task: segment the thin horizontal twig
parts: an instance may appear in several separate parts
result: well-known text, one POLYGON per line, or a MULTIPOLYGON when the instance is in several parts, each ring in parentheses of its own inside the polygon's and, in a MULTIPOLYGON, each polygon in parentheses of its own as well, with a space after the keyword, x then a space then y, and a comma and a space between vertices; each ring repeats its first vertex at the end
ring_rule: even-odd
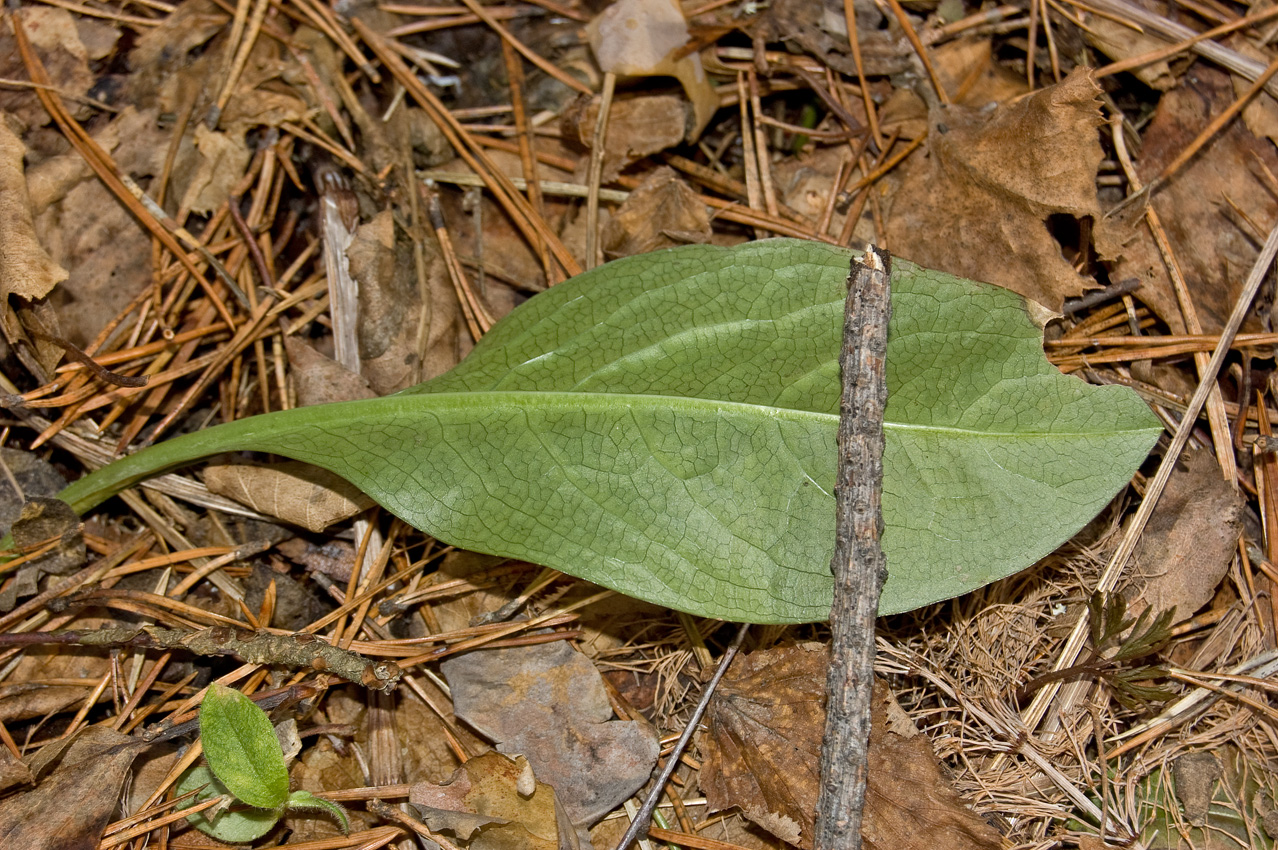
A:
POLYGON ((402 674, 397 664, 388 660, 373 660, 358 653, 332 646, 316 635, 289 635, 220 626, 194 631, 161 628, 154 626, 126 626, 93 630, 67 630, 9 634, 0 634, 0 646, 74 645, 111 648, 178 649, 204 656, 230 656, 245 662, 266 665, 275 664, 330 673, 357 684, 387 692, 394 688, 402 674))

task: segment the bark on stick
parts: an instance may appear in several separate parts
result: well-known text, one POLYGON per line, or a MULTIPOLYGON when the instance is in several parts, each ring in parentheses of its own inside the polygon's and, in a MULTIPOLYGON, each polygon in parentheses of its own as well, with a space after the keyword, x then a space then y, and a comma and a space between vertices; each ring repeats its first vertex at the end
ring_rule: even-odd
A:
POLYGON ((882 528, 883 417, 886 400, 885 364, 890 303, 891 256, 872 246, 863 258, 852 260, 840 361, 842 381, 836 486, 836 542, 831 566, 836 581, 831 616, 832 643, 827 685, 828 696, 814 842, 814 850, 860 850, 873 679, 874 626, 887 563, 881 547, 882 528))

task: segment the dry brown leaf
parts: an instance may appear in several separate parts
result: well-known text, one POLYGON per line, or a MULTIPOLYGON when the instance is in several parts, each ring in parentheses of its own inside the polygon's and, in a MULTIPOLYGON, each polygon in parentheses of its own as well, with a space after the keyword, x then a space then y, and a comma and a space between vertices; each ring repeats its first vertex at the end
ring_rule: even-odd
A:
MULTIPOLYGON (((527 298, 526 289, 541 290, 545 285, 544 272, 539 259, 519 230, 487 192, 441 194, 440 200, 456 254, 462 263, 472 287, 494 319, 502 318, 527 298), (479 271, 480 259, 485 273, 479 271)), ((456 292, 434 239, 425 243, 428 260, 427 278, 432 310, 431 339, 435 339, 438 331, 453 322, 460 331, 457 341, 457 356, 464 357, 474 345, 466 329, 456 292)), ((495 150, 491 158, 505 174, 522 175, 517 155, 495 150)), ((556 202, 551 197, 547 201, 548 219, 553 219, 553 209, 566 210, 571 205, 556 202)), ((543 165, 540 172, 542 179, 554 179, 543 165)), ((441 348, 452 337, 440 337, 441 348)))
POLYGON ((960 106, 936 107, 931 114, 926 156, 914 156, 908 161, 899 191, 893 196, 885 228, 889 247, 900 255, 928 267, 1004 286, 1059 312, 1064 298, 1077 295, 1093 281, 1078 274, 1064 256, 1048 225, 1051 216, 1100 219, 1095 180, 1102 153, 1096 128, 1102 123, 1097 96, 1101 91, 1088 71, 1077 70, 1061 83, 1010 104, 979 110, 960 106))
MULTIPOLYGON (((511 600, 514 595, 503 593, 501 586, 491 589, 477 589, 451 596, 434 604, 433 610, 441 632, 448 632, 467 628, 476 618, 498 609, 511 600)), ((492 569, 506 560, 497 556, 486 555, 465 550, 454 550, 445 554, 439 569, 439 581, 459 580, 465 582, 478 581, 482 573, 492 569)))
POLYGON ((1190 617, 1211 599, 1233 560, 1242 526, 1244 503, 1240 494, 1223 479, 1214 455, 1208 451, 1187 452, 1183 458, 1184 466, 1174 472, 1149 521, 1134 557, 1131 574, 1135 577, 1130 591, 1138 601, 1129 606, 1134 614, 1147 606, 1157 613, 1176 607, 1179 620, 1190 617))
POLYGON ((428 168, 456 159, 456 155, 443 132, 423 109, 408 106, 405 110, 405 122, 408 127, 410 144, 414 152, 428 168))
POLYGON ((24 504, 30 497, 52 497, 65 488, 66 482, 50 462, 33 453, 5 447, 0 449, 0 463, 3 467, 0 477, 0 532, 5 533, 21 513, 24 504))
MULTIPOLYGON (((34 683, 53 680, 98 681, 111 672, 111 659, 97 647, 55 646, 30 647, 25 650, 6 681, 16 683, 34 683)), ((0 692, 14 694, 16 700, 10 707, 0 700, 0 708, 20 713, 47 699, 49 703, 46 711, 39 711, 38 717, 63 709, 54 707, 57 702, 66 701, 63 707, 84 699, 90 691, 87 687, 66 688, 66 693, 50 697, 33 688, 30 696, 20 697, 21 690, 0 692)), ((82 615, 76 619, 75 627, 86 631, 119 625, 118 621, 82 615)), ((0 722, 8 723, 13 719, 0 712, 0 722)))
MULTIPOLYGON (((420 325, 424 316, 411 248, 406 239, 399 238, 392 211, 385 210, 359 226, 347 251, 351 275, 359 284, 358 334, 362 373, 375 393, 381 395, 393 393, 424 380, 418 351, 420 325)), ((436 368, 442 365, 437 351, 431 365, 436 368)), ((456 297, 449 284, 448 295, 456 304, 456 297)))
POLYGON ((300 538, 293 538, 277 544, 276 551, 296 563, 304 566, 309 570, 321 573, 343 583, 349 582, 356 552, 355 548, 350 543, 337 539, 331 539, 322 545, 300 538))
POLYGON ((283 629, 290 632, 304 631, 307 626, 332 610, 331 601, 315 583, 298 581, 285 571, 277 570, 258 559, 251 562, 249 575, 244 582, 244 604, 252 611, 260 611, 267 594, 274 587, 274 609, 269 622, 262 625, 283 629))
POLYGON ((34 784, 35 778, 25 763, 19 759, 6 747, 0 747, 0 793, 5 793, 20 785, 34 784))
POLYGON ((305 102, 295 94, 261 89, 237 89, 222 117, 221 125, 237 136, 246 129, 263 126, 278 127, 282 124, 300 122, 308 112, 305 102))
POLYGON ((199 154, 198 166, 183 195, 180 205, 197 213, 209 214, 227 200, 233 187, 240 181, 252 156, 244 142, 244 137, 210 130, 201 122, 194 129, 195 144, 199 154))
MULTIPOLYGON (((94 338, 104 324, 152 281, 150 236, 94 175, 77 151, 45 161, 29 173, 38 234, 51 256, 70 270, 70 276, 50 295, 61 321, 63 337, 82 346, 94 338)), ((139 180, 159 173, 163 165, 168 137, 160 128, 155 110, 140 111, 127 107, 108 124, 93 134, 95 141, 111 154, 119 168, 139 180)))
POLYGON ((82 566, 85 561, 85 547, 83 537, 83 525, 79 517, 67 503, 57 498, 33 496, 27 500, 11 530, 14 546, 21 550, 36 548, 56 539, 58 543, 56 548, 32 563, 37 563, 47 572, 58 575, 66 575, 82 566))
POLYGON ((724 677, 709 706, 707 717, 709 731, 703 742, 704 761, 699 779, 712 812, 738 805, 747 817, 784 841, 810 849, 819 781, 819 761, 825 710, 828 652, 824 646, 808 644, 739 655, 724 677))
MULTIPOLYGON (((189 0, 180 4, 154 27, 148 28, 140 34, 128 56, 131 101, 140 106, 149 105, 162 84, 178 77, 178 71, 193 62, 190 55, 223 31, 231 17, 210 0, 189 0)), ((196 91, 200 89, 206 80, 196 78, 196 91)), ((200 54, 218 53, 211 49, 200 54)))
POLYGON ((911 89, 897 88, 888 96, 880 110, 879 120, 882 133, 896 135, 903 141, 913 141, 928 131, 928 113, 927 106, 920 96, 911 89))
POLYGON ((888 688, 876 679, 873 701, 866 810, 862 831, 865 846, 871 850, 934 850, 940 846, 949 850, 997 850, 1003 846, 998 832, 964 804, 942 769, 925 735, 904 736, 889 730, 887 718, 896 712, 904 716, 888 688))
MULTIPOLYGON (((1214 136, 1211 142, 1154 195, 1152 200, 1186 280, 1204 333, 1217 333, 1225 324, 1265 234, 1248 234, 1230 214, 1231 203, 1260 228, 1269 228, 1278 217, 1278 201, 1256 175, 1262 166, 1278 174, 1278 156, 1269 142, 1256 138, 1242 121, 1234 121, 1214 136)), ((1196 65, 1173 90, 1163 96, 1145 133, 1137 170, 1145 184, 1162 171, 1234 97, 1230 76, 1207 66, 1196 65)), ((1127 235, 1126 244, 1107 253, 1120 255, 1111 275, 1115 281, 1135 277, 1143 283, 1136 295, 1166 321, 1175 333, 1185 333, 1185 325, 1165 267, 1150 232, 1142 225, 1127 235)), ((1256 307, 1266 318, 1273 296, 1265 303, 1258 297, 1256 307)), ((1262 329, 1254 314, 1244 326, 1245 331, 1262 329)))
POLYGON ((0 296, 7 305, 10 294, 31 301, 45 297, 59 283, 67 279, 68 273, 51 258, 36 236, 33 211, 24 169, 25 147, 0 113, 0 243, 4 248, 0 253, 0 296))
MULTIPOLYGON (((760 827, 801 848, 811 848, 819 779, 819 763, 825 716, 825 686, 829 652, 823 644, 781 647, 740 656, 724 678, 710 705, 700 781, 712 811, 737 806, 760 827)), ((945 778, 925 736, 917 735, 885 685, 875 680, 865 813, 862 831, 866 846, 875 850, 987 849, 1000 847, 998 834, 964 804, 945 778)))
POLYGON ((302 92, 293 90, 289 82, 298 78, 297 68, 291 57, 283 58, 284 47, 272 39, 259 38, 255 43, 246 66, 226 107, 221 114, 219 126, 235 137, 242 137, 245 131, 253 127, 264 126, 277 127, 286 122, 300 122, 309 112, 302 92))
POLYGON ((291 368, 290 373, 295 383, 298 406, 302 407, 333 402, 372 398, 377 396, 364 377, 347 369, 335 360, 322 354, 295 336, 285 336, 285 345, 291 368))
MULTIPOLYGON (((411 783, 422 781, 445 782, 461 763, 450 745, 449 733, 440 717, 418 698, 404 696, 399 699, 394 712, 395 734, 401 745, 400 759, 405 780, 411 783)), ((446 709, 449 700, 431 681, 423 679, 420 684, 434 700, 434 706, 446 709)), ((467 744, 479 749, 484 747, 476 740, 472 741, 466 731, 454 722, 452 726, 467 744)))
MULTIPOLYGON (((678 96, 659 94, 621 98, 614 101, 610 109, 604 147, 602 182, 611 182, 628 166, 645 157, 678 145, 683 141, 686 116, 683 102, 678 96)), ((600 100, 598 96, 592 97, 581 95, 565 111, 562 120, 562 130, 568 138, 588 149, 592 144, 600 100)), ((582 159, 579 177, 585 174, 589 159, 582 159)))
POLYGON ((1013 73, 1006 65, 994 61, 992 38, 965 38, 948 42, 937 47, 932 53, 932 61, 941 83, 957 102, 979 108, 991 103, 1005 103, 1027 92, 1028 88, 1024 75, 1013 73))
MULTIPOLYGON (((89 53, 82 41, 76 19, 69 11, 49 5, 33 4, 21 8, 21 22, 34 51, 61 92, 82 96, 87 95, 97 79, 89 66, 89 53)), ((41 126, 52 120, 33 90, 11 87, 0 87, 0 112, 11 112, 25 126, 41 126)), ((29 77, 17 47, 10 23, 0 27, 0 78, 25 80, 29 77)), ((79 120, 93 114, 93 107, 81 101, 64 97, 66 109, 79 120)))
POLYGON ((615 720, 600 674, 589 659, 564 642, 537 645, 470 652, 444 661, 441 667, 451 689, 456 715, 497 743, 500 752, 525 754, 541 780, 553 786, 572 823, 588 827, 606 815, 646 782, 658 757, 657 733, 646 722, 615 720))
POLYGON ((208 466, 204 473, 205 484, 211 492, 233 499, 265 515, 272 516, 316 533, 337 522, 347 519, 373 506, 374 502, 342 477, 305 463, 289 461, 266 465, 244 464, 216 464, 208 466))
POLYGON ((513 759, 496 752, 489 752, 469 760, 455 771, 449 780, 441 785, 418 783, 411 787, 409 800, 431 830, 448 832, 455 836, 459 844, 472 850, 513 850, 518 847, 533 850, 563 850, 575 846, 574 829, 561 823, 557 813, 555 789, 536 779, 528 761, 521 756, 513 759))
MULTIPOLYGON (((772 166, 773 181, 780 195, 780 200, 789 208, 813 220, 819 219, 828 205, 830 192, 839 190, 833 185, 840 168, 850 156, 848 149, 835 146, 817 146, 813 151, 805 151, 801 156, 788 157, 772 166)), ((836 210, 832 222, 832 231, 837 232, 843 220, 836 210)))
MULTIPOLYGON (((464 322, 460 302, 457 298, 443 258, 433 255, 426 265, 426 298, 430 303, 429 323, 424 344, 424 355, 420 364, 420 380, 427 380, 440 376, 456 366, 473 345, 468 334, 463 330, 464 322)), ((499 306, 506 313, 518 303, 512 290, 503 286, 504 303, 499 306)), ((492 306, 495 287, 487 289, 486 305, 492 306)))
POLYGON ((95 850, 112 813, 116 808, 121 787, 128 776, 131 763, 146 744, 105 726, 91 726, 81 732, 64 748, 46 744, 37 756, 41 764, 31 763, 32 771, 41 777, 35 789, 11 796, 0 803, 0 840, 4 846, 32 850, 95 850))
POLYGON ((1185 819, 1196 825, 1200 825, 1206 820, 1216 784, 1224 774, 1223 766, 1213 753, 1203 751, 1183 754, 1177 758, 1172 765, 1176 797, 1183 807, 1185 819))
POLYGON ((608 221, 604 228, 602 241, 606 255, 611 259, 687 244, 707 244, 712 236, 708 210, 695 194, 676 174, 673 169, 663 166, 648 174, 641 185, 633 192, 608 221))
POLYGON ((25 684, 17 683, 0 687, 0 721, 7 724, 29 719, 51 716, 83 701, 89 694, 88 688, 69 686, 51 686, 31 683, 25 684))

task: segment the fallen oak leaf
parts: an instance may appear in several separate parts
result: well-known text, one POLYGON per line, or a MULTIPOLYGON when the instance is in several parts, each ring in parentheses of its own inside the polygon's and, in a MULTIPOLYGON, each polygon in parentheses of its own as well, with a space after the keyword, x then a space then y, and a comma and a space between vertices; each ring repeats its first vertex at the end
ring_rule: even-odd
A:
MULTIPOLYGON (((783 840, 808 850, 812 845, 826 700, 825 687, 829 650, 824 644, 782 646, 741 656, 725 676, 710 704, 700 783, 712 812, 736 806, 752 821, 783 840)), ((1001 846, 998 834, 964 804, 944 776, 926 737, 919 734, 881 680, 876 679, 872 704, 866 800, 862 836, 868 850, 992 850, 1001 846)))
POLYGON ((119 794, 134 758, 150 744, 103 726, 90 726, 62 745, 46 745, 29 767, 40 779, 35 788, 9 797, 0 803, 0 840, 7 846, 39 850, 95 850, 118 802, 119 794))

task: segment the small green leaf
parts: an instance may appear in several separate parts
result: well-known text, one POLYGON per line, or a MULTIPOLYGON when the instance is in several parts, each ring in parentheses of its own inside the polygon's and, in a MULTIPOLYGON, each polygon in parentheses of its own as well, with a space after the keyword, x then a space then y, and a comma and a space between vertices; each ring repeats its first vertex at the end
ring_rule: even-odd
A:
POLYGON ((266 713, 237 690, 215 683, 209 687, 202 702, 200 712, 200 735, 205 755, 211 770, 232 795, 252 807, 274 810, 286 803, 289 791, 289 777, 278 740, 266 713))
POLYGON ((221 841, 232 843, 243 843, 253 841, 269 832, 277 822, 280 816, 276 810, 246 807, 235 803, 231 794, 205 764, 191 766, 178 780, 176 791, 179 796, 201 787, 195 797, 183 802, 180 807, 187 808, 212 797, 225 796, 229 805, 225 807, 218 807, 189 815, 188 820, 199 830, 221 841))
MULTIPOLYGON (((496 325, 453 372, 390 397, 271 413, 176 438, 97 470, 60 494, 79 512, 157 472, 225 451, 256 450, 306 461, 341 475, 405 521, 455 546, 533 561, 658 604, 705 616, 761 623, 824 621, 831 607, 836 449, 840 388, 838 364, 850 253, 826 244, 766 239, 733 248, 699 245, 631 257, 602 266, 539 294, 496 325)), ((1072 536, 1127 484, 1162 430, 1137 395, 1122 387, 1092 387, 1053 368, 1042 352, 1042 334, 1024 300, 1011 292, 897 261, 894 265, 887 361, 883 510, 888 573, 879 612, 902 612, 961 594, 1028 567, 1072 536)))
POLYGON ((308 791, 298 790, 290 794, 285 805, 286 811, 323 811, 337 820, 344 834, 349 834, 349 820, 344 807, 332 801, 317 796, 308 791))

